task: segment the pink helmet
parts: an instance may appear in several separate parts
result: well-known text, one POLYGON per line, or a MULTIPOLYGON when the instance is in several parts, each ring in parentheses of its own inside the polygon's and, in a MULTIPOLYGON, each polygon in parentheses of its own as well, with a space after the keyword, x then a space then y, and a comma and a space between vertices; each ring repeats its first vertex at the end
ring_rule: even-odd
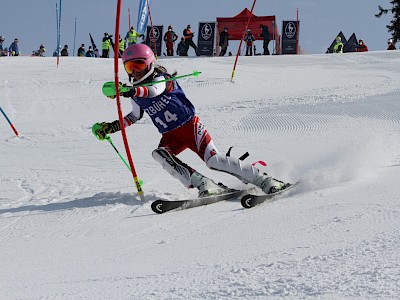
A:
POLYGON ((126 48, 122 55, 122 60, 124 64, 128 61, 135 60, 142 60, 146 63, 147 69, 148 71, 144 77, 143 77, 138 81, 137 81, 133 83, 138 83, 142 81, 148 77, 154 70, 154 63, 156 60, 153 52, 150 47, 144 44, 133 44, 126 48))

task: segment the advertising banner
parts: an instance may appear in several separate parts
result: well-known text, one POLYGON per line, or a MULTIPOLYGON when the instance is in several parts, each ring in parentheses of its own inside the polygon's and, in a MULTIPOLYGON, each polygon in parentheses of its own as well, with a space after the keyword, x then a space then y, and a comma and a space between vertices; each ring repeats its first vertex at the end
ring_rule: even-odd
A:
POLYGON ((282 43, 281 54, 297 54, 297 43, 299 28, 296 27, 300 24, 296 21, 283 21, 282 36, 282 43))
POLYGON ((199 25, 197 49, 197 55, 200 56, 213 56, 214 52, 214 45, 215 35, 216 23, 214 22, 200 22, 199 25))
POLYGON ((157 54, 157 56, 161 56, 162 50, 162 45, 163 39, 162 41, 163 31, 163 25, 159 25, 157 26, 153 26, 153 31, 151 26, 147 26, 146 37, 145 43, 153 50, 153 52, 157 54))

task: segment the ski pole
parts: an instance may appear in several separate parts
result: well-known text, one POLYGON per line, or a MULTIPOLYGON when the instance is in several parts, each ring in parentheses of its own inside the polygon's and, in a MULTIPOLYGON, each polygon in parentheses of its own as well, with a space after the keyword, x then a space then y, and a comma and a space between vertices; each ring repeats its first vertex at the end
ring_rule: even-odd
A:
POLYGON ((1 112, 4 116, 8 122, 12 129, 16 135, 18 138, 19 136, 19 135, 17 131, 14 126, 10 120, 7 116, 6 114, 0 106, 0 110, 1 112))
MULTIPOLYGON (((194 71, 191 73, 187 74, 173 77, 165 79, 160 81, 152 82, 144 84, 138 86, 136 87, 144 86, 148 86, 153 85, 159 83, 171 81, 190 76, 198 77, 201 73, 200 71, 194 71)), ((114 81, 110 81, 103 84, 102 91, 105 96, 110 97, 116 96, 115 83, 114 81)), ((132 87, 127 87, 120 85, 119 89, 120 93, 122 93, 130 91, 132 87)))
POLYGON ((196 70, 191 73, 183 75, 172 77, 164 80, 153 82, 152 82, 145 84, 139 86, 149 86, 155 84, 164 82, 171 81, 182 78, 191 76, 198 77, 201 73, 200 71, 196 71, 196 70))
MULTIPOLYGON (((128 163, 127 162, 120 153, 116 147, 113 143, 111 137, 107 135, 106 134, 105 138, 111 145, 116 152, 127 168, 131 171, 131 169, 128 163)), ((95 126, 97 124, 93 125, 92 130, 93 133, 96 137, 98 139, 102 141, 102 140, 95 132, 95 130, 99 127, 95 126)), ((143 185, 143 181, 141 180, 139 180, 140 185, 143 185)))
POLYGON ((126 161, 122 156, 118 150, 113 143, 110 136, 107 135, 105 138, 111 145, 114 149, 127 168, 131 171, 131 169, 129 165, 126 161))

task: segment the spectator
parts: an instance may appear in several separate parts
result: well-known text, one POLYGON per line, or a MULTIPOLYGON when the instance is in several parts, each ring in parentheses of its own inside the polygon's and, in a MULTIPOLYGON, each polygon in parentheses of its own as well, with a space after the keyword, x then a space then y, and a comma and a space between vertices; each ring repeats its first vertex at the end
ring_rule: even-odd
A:
POLYGON ((245 36, 244 40, 246 43, 246 55, 244 56, 252 56, 253 54, 253 44, 255 40, 255 38, 251 31, 251 29, 247 29, 247 32, 245 36))
POLYGON ((173 56, 174 54, 174 44, 178 37, 174 31, 171 25, 168 26, 168 31, 165 33, 163 38, 166 43, 167 52, 167 56, 173 56))
POLYGON ((261 23, 260 28, 262 31, 260 35, 258 36, 263 37, 263 55, 270 55, 270 53, 268 47, 270 40, 270 34, 268 26, 262 24, 261 23))
POLYGON ((46 55, 44 54, 46 50, 45 49, 44 45, 42 43, 39 48, 39 50, 33 51, 32 56, 39 56, 43 57, 46 55))
POLYGON ((78 48, 77 55, 79 57, 85 57, 86 52, 85 50, 85 46, 84 44, 80 44, 82 45, 78 48))
POLYGON ((19 41, 16 37, 11 45, 10 44, 9 51, 11 56, 19 56, 20 54, 18 47, 18 43, 19 41))
POLYGON ((185 40, 183 36, 178 44, 177 49, 177 55, 182 56, 188 56, 188 47, 186 43, 185 44, 185 40))
POLYGON ((53 57, 56 57, 60 54, 61 48, 59 45, 58 49, 54 50, 53 55, 53 57))
POLYGON ((61 51, 61 56, 69 56, 68 50, 68 46, 66 44, 63 49, 61 51))
POLYGON ((119 57, 122 57, 122 53, 124 52, 125 48, 125 40, 120 37, 122 36, 119 36, 119 57))
POLYGON ((388 41, 388 46, 387 50, 396 50, 396 48, 392 38, 389 38, 388 41))
POLYGON ((113 46, 112 35, 108 35, 108 33, 104 33, 104 36, 102 40, 102 58, 108 58, 109 56, 109 52, 110 50, 113 46))
POLYGON ((333 53, 343 53, 344 44, 341 41, 341 37, 339 36, 337 36, 335 42, 336 42, 333 48, 333 53))
POLYGON ((225 55, 229 44, 229 40, 228 29, 226 26, 224 29, 225 30, 220 33, 219 47, 220 45, 221 49, 219 56, 223 56, 225 55))
POLYGON ((95 56, 92 46, 89 46, 89 48, 85 55, 87 57, 95 57, 95 56))
POLYGON ((5 40, 4 36, 0 36, 0 56, 8 56, 8 52, 3 48, 3 44, 5 40))
POLYGON ((363 40, 364 39, 359 39, 358 45, 356 47, 356 52, 368 52, 368 48, 365 44, 363 40))
POLYGON ((143 34, 139 34, 134 28, 132 25, 130 29, 127 33, 125 37, 125 39, 127 42, 127 46, 129 46, 133 44, 137 44, 137 37, 141 37, 144 38, 144 36, 143 34))
POLYGON ((189 46, 193 48, 196 54, 197 54, 197 47, 194 43, 193 40, 194 32, 192 32, 191 27, 191 25, 188 25, 186 29, 183 30, 183 34, 185 41, 186 44, 188 49, 189 49, 189 46))

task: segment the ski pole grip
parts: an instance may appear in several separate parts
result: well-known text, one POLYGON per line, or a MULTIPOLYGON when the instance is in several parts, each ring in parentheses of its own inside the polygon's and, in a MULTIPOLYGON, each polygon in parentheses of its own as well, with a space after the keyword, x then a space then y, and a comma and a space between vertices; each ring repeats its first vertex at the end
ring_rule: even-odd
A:
MULTIPOLYGON (((111 81, 103 84, 102 91, 104 96, 105 95, 107 97, 115 97, 116 95, 115 81, 111 81)), ((131 87, 126 87, 121 84, 120 83, 119 88, 120 93, 122 93, 130 91, 131 87)))

